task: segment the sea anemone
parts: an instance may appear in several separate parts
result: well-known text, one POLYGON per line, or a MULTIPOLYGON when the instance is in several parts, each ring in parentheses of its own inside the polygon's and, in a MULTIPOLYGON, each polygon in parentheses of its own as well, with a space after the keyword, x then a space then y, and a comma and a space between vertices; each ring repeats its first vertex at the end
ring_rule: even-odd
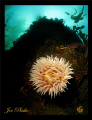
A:
POLYGON ((53 95, 54 97, 59 93, 60 95, 60 92, 65 92, 65 88, 67 88, 67 83, 69 83, 68 79, 70 79, 73 77, 69 74, 73 74, 75 72, 71 71, 74 69, 70 67, 72 66, 71 65, 68 60, 68 62, 66 62, 66 59, 62 57, 60 59, 57 57, 53 57, 53 55, 45 57, 42 57, 38 58, 35 63, 34 63, 30 72, 30 76, 31 76, 29 81, 32 81, 32 85, 36 87, 33 89, 37 89, 38 94, 40 91, 41 95, 48 93, 48 94, 51 95, 51 99, 53 95))

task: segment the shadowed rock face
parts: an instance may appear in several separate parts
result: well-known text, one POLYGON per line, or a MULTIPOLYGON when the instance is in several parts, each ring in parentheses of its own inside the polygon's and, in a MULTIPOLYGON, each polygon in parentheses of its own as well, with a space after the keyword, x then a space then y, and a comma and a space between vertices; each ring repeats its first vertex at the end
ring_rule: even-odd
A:
POLYGON ((63 44, 63 43, 67 43, 69 44, 73 42, 78 42, 82 43, 80 39, 76 34, 75 32, 69 29, 69 27, 64 26, 63 21, 64 20, 58 20, 48 19, 44 17, 43 18, 39 18, 38 21, 33 22, 33 26, 32 24, 26 34, 22 35, 20 38, 19 40, 18 38, 18 42, 16 42, 15 46, 17 46, 22 45, 19 47, 25 46, 26 48, 27 45, 27 48, 31 46, 32 43, 32 47, 34 44, 37 44, 37 46, 40 45, 42 45, 46 39, 50 38, 60 42, 63 44), (25 45, 26 43, 26 46, 25 45))
MULTIPOLYGON (((36 57, 43 56, 46 54, 55 54, 60 57, 62 56, 61 53, 61 52, 64 54, 62 55, 68 57, 70 56, 72 58, 73 56, 73 51, 68 51, 72 49, 70 49, 63 47, 64 49, 58 49, 57 44, 57 42, 59 46, 61 45, 73 43, 73 42, 77 43, 81 43, 81 42, 78 36, 71 30, 63 25, 62 21, 59 21, 49 20, 45 18, 42 18, 37 21, 33 23, 34 24, 30 26, 30 28, 26 34, 22 35, 19 39, 15 44, 15 46, 8 51, 6 51, 5 56, 4 62, 5 70, 5 76, 3 76, 4 82, 5 82, 4 86, 7 90, 4 91, 5 99, 5 108, 8 103, 8 106, 17 106, 21 104, 21 107, 24 103, 25 106, 27 104, 29 108, 30 104, 30 102, 29 98, 31 97, 31 105, 33 104, 33 100, 34 101, 36 105, 36 102, 34 96, 34 93, 36 97, 38 96, 39 100, 42 98, 36 94, 32 90, 31 92, 29 87, 27 87, 28 91, 28 98, 25 97, 27 95, 25 92, 21 95, 19 94, 19 90, 21 86, 25 86, 24 87, 26 90, 25 85, 26 87, 24 80, 24 69, 30 70, 28 69, 32 66, 28 65, 25 69, 25 62, 26 64, 28 59, 29 61, 30 59, 31 63, 35 61, 33 60, 36 60, 36 57), (46 42, 45 44, 46 39, 49 39, 56 40, 56 43, 53 45, 46 46, 46 42), (20 100, 17 102, 16 103, 16 98, 20 100), (23 103, 21 101, 21 100, 26 101, 23 103), (29 104, 27 101, 25 100, 29 100, 29 104), (32 96, 30 96, 30 91, 31 93, 32 96), (24 95, 24 98, 22 98, 23 96, 24 95), (65 50, 63 51, 61 50, 65 50), (7 102, 6 100, 7 98, 7 102), (45 47, 42 47, 43 46, 45 47)), ((83 66, 83 59, 81 59, 77 62, 76 58, 77 54, 74 53, 74 61, 71 59, 72 62, 76 69, 79 67, 81 67, 79 63, 80 61, 82 64, 82 68, 83 66), (76 62, 78 66, 76 68, 76 62)), ((79 76, 80 74, 77 70, 75 78, 77 75, 77 71, 79 76)), ((76 82, 75 82, 76 80, 74 78, 74 86, 76 82)), ((81 52, 79 55, 82 58, 81 52)), ((70 94, 71 92, 73 90, 70 90, 70 94)), ((41 102, 43 102, 42 101, 38 101, 41 102)), ((68 58, 68 59, 69 60, 70 58, 68 58)), ((57 101, 58 103, 58 98, 57 101)), ((52 42, 50 43, 52 44, 52 42)), ((28 76, 27 77, 28 79, 28 76)))
POLYGON ((15 46, 8 51, 6 51, 5 60, 5 64, 7 73, 6 73, 7 75, 5 76, 11 76, 13 72, 14 73, 21 73, 19 72, 24 69, 21 69, 24 67, 24 63, 26 62, 28 58, 33 57, 35 55, 35 51, 41 46, 45 44, 46 39, 52 39, 61 44, 69 44, 73 42, 78 42, 82 43, 81 42, 78 36, 71 30, 63 24, 63 20, 59 20, 55 19, 57 20, 50 19, 50 20, 45 18, 46 17, 40 18, 39 17, 38 21, 33 22, 33 26, 32 24, 26 34, 22 35, 18 40, 16 43, 14 43, 15 46))
MULTIPOLYGON (((36 112, 36 114, 48 114, 48 111, 50 115, 55 114, 59 114, 59 115, 61 114, 60 112, 62 108, 62 114, 72 115, 79 115, 77 114, 87 115, 88 113, 88 81, 88 77, 87 73, 88 69, 86 65, 87 64, 87 60, 86 60, 82 50, 81 50, 80 46, 82 44, 78 44, 79 43, 75 44, 71 44, 70 46, 52 45, 54 44, 47 46, 42 46, 36 51, 36 55, 32 64, 31 58, 26 64, 26 66, 27 72, 25 75, 25 84, 29 85, 29 86, 32 91, 30 96, 33 101, 34 99, 34 104, 37 104, 40 108, 39 103, 40 102, 44 103, 44 108, 42 108, 46 111, 41 111, 41 113, 38 113, 36 112), (72 67, 74 70, 73 78, 68 81, 72 84, 67 84, 67 88, 69 88, 64 90, 66 91, 62 93, 54 98, 51 99, 49 95, 48 94, 46 95, 41 96, 40 94, 36 93, 36 92, 33 88, 33 86, 30 87, 30 83, 28 77, 29 75, 27 73, 29 73, 31 68, 30 66, 29 68, 30 63, 32 66, 36 59, 42 56, 51 55, 51 54, 58 57, 59 58, 63 57, 72 64, 72 67), (78 112, 78 110, 77 110, 79 106, 82 106, 83 110, 82 112, 78 112), (70 48, 74 45, 76 45, 76 47, 74 47, 74 49, 72 49, 70 48), (75 48, 79 47, 80 49, 80 50, 78 50, 75 48), (50 107, 52 111, 50 113, 49 108, 50 107), (36 99, 40 101, 38 102, 36 101, 36 99), (54 108, 54 112, 52 112, 53 110, 54 108), (56 112, 58 109, 58 113, 56 112), (34 93, 35 95, 35 96, 33 95, 34 93), (36 98, 37 96, 38 98, 38 99, 36 98), (60 48, 62 47, 63 49, 60 48)), ((33 108, 31 109, 35 109, 34 111, 38 111, 37 110, 33 105, 33 108)), ((31 111, 30 114, 32 114, 31 111)), ((84 50, 84 45, 83 48, 84 50)))
POLYGON ((63 21, 64 20, 59 20, 55 19, 57 20, 50 19, 50 20, 44 17, 43 18, 39 18, 38 21, 33 22, 33 26, 32 24, 26 34, 22 35, 14 44, 14 47, 9 51, 7 52, 6 50, 6 55, 7 53, 12 54, 12 58, 11 57, 9 58, 14 60, 11 61, 17 61, 17 57, 18 55, 18 60, 21 60, 22 62, 27 60, 27 59, 30 55, 34 54, 35 50, 36 49, 40 47, 40 46, 45 44, 45 40, 50 38, 50 39, 54 40, 59 43, 62 44, 71 44, 73 42, 77 42, 82 43, 81 41, 74 31, 70 30, 68 27, 64 26, 63 21))

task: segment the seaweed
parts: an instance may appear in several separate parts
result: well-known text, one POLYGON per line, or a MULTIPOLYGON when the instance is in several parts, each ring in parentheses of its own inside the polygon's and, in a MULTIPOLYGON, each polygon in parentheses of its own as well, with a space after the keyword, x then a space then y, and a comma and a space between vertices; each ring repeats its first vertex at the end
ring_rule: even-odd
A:
POLYGON ((88 43, 88 35, 82 32, 82 29, 86 27, 83 25, 80 27, 74 25, 73 27, 73 31, 79 36, 80 36, 80 37, 83 41, 83 42, 87 47, 88 43))

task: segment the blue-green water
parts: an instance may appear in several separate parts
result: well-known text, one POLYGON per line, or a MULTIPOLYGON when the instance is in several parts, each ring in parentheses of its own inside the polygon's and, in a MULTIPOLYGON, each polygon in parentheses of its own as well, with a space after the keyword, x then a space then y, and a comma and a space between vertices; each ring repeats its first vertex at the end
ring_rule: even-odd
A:
POLYGON ((79 27, 84 26, 85 26, 82 30, 82 32, 88 35, 88 5, 6 5, 5 8, 5 40, 5 49, 8 50, 12 47, 13 47, 13 41, 14 41, 18 38, 23 34, 24 34, 29 27, 32 23, 34 21, 38 20, 39 16, 41 16, 41 17, 45 16, 49 19, 51 18, 55 19, 56 18, 60 19, 64 19, 65 23, 64 24, 68 26, 69 26, 72 30, 74 25, 79 27), (75 18, 78 20, 73 19, 71 18, 75 18), (80 14, 82 15, 80 15, 78 19, 78 16, 80 14))

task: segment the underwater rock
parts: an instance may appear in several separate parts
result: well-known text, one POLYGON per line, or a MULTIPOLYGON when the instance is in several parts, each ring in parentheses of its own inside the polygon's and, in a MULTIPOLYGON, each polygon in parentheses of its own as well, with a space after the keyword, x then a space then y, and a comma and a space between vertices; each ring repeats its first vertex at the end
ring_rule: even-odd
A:
POLYGON ((74 69, 74 73, 73 78, 74 78, 76 83, 75 87, 77 88, 80 83, 80 82, 87 71, 87 65, 85 69, 85 64, 87 64, 87 61, 84 55, 85 51, 85 45, 80 43, 73 43, 69 45, 64 46, 66 45, 57 45, 59 44, 55 45, 45 46, 39 48, 39 50, 37 50, 37 52, 36 59, 34 61, 38 58, 41 57, 46 57, 46 55, 50 55, 49 56, 52 54, 54 56, 58 57, 60 59, 62 57, 63 57, 72 64, 72 68, 74 69), (57 48, 58 46, 58 50, 57 48), (40 53, 42 54, 39 54, 40 53))

